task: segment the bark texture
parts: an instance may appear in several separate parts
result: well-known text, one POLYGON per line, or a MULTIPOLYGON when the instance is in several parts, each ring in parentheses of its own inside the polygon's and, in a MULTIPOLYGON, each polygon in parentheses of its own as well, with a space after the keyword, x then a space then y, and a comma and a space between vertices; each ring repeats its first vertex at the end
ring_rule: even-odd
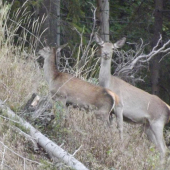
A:
POLYGON ((109 42, 109 0, 97 0, 97 18, 99 22, 98 23, 98 24, 100 28, 100 33, 101 37, 105 42, 109 42))
MULTIPOLYGON (((157 43, 159 39, 161 33, 162 35, 162 30, 163 18, 162 14, 163 8, 163 0, 155 0, 155 7, 154 16, 155 20, 154 27, 154 32, 152 44, 153 48, 157 43)), ((160 64, 159 62, 161 58, 161 54, 158 54, 151 62, 151 78, 152 90, 152 94, 158 95, 159 97, 160 86, 159 88, 160 71, 160 64)))

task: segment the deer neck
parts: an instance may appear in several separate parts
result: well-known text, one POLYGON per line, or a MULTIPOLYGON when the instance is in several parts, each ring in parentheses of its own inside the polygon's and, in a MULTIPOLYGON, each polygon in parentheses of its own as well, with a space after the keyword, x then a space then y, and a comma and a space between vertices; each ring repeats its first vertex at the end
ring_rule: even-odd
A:
POLYGON ((49 57, 45 58, 44 63, 44 72, 45 78, 48 83, 52 83, 50 82, 59 75, 59 72, 56 66, 56 56, 54 55, 50 55, 49 57))
POLYGON ((106 59, 101 58, 101 67, 99 73, 99 83, 102 87, 109 88, 111 76, 111 58, 106 60, 106 59))

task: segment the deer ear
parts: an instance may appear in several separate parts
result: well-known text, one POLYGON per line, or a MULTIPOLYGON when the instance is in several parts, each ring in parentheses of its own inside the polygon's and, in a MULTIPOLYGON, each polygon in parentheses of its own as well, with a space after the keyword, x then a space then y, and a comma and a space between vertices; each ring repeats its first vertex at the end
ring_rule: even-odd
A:
POLYGON ((124 45, 126 41, 126 37, 123 37, 123 38, 119 40, 115 43, 114 42, 114 47, 113 48, 115 49, 123 47, 123 45, 124 45))
POLYGON ((60 52, 62 49, 68 45, 68 43, 67 43, 63 45, 62 45, 57 48, 56 53, 60 52))
POLYGON ((94 40, 95 38, 95 40, 98 45, 103 46, 104 42, 100 36, 99 36, 97 32, 95 34, 94 40))

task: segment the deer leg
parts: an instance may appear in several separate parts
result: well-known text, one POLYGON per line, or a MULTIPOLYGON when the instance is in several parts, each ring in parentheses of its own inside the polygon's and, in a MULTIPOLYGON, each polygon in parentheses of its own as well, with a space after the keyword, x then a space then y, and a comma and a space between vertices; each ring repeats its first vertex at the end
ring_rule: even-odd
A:
POLYGON ((110 126, 112 117, 112 113, 110 112, 110 108, 105 109, 107 108, 104 107, 100 107, 102 108, 97 108, 99 109, 95 110, 95 116, 98 120, 99 119, 105 123, 107 123, 108 126, 110 126))
POLYGON ((155 122, 150 122, 150 125, 153 132, 154 133, 157 145, 157 147, 161 153, 161 158, 162 160, 165 156, 167 148, 165 144, 164 138, 163 135, 163 131, 164 125, 163 121, 155 121, 157 122, 153 121, 155 122))
POLYGON ((157 142, 156 138, 150 126, 149 122, 145 123, 144 127, 144 131, 147 136, 148 139, 157 146, 158 145, 157 142))
POLYGON ((123 141, 123 107, 121 106, 119 107, 118 107, 114 110, 116 117, 118 130, 119 130, 120 139, 123 141))
POLYGON ((104 121, 107 121, 107 118, 105 117, 107 113, 105 112, 107 111, 96 110, 95 113, 96 120, 97 119, 104 121))
POLYGON ((113 118, 114 112, 112 111, 109 116, 109 123, 108 121, 109 125, 110 127, 113 123, 113 118))

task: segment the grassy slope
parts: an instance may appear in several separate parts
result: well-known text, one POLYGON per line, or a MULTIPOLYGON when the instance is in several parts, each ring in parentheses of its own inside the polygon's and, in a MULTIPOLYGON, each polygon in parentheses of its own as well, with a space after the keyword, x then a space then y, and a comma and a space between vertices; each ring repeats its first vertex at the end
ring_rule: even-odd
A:
MULTIPOLYGON (((112 168, 124 170, 131 170, 154 169, 159 163, 159 155, 153 145, 149 143, 142 131, 141 125, 132 125, 124 123, 124 141, 122 144, 119 139, 118 131, 115 122, 111 128, 109 128, 102 122, 95 119, 93 113, 88 113, 82 110, 70 108, 69 115, 65 115, 65 111, 60 111, 56 109, 56 118, 52 121, 50 125, 41 129, 47 136, 58 144, 63 144, 62 147, 70 153, 74 153, 79 148, 78 152, 74 156, 92 170, 107 170, 112 168), (124 144, 124 150, 122 149, 124 144)), ((3 33, 3 23, 0 19, 0 44, 1 48, 0 53, 0 99, 5 100, 10 107, 16 112, 19 111, 20 107, 27 101, 33 92, 37 92, 42 95, 48 91, 48 89, 42 77, 42 73, 41 72, 35 63, 31 58, 32 53, 28 53, 14 46, 10 39, 4 40, 3 33)), ((35 154, 30 148, 29 142, 18 134, 15 130, 13 130, 14 125, 12 125, 7 121, 0 119, 0 158, 1 166, 6 164, 13 169, 23 169, 25 160, 7 149, 4 151, 3 143, 14 151, 27 158, 40 162, 47 159, 42 150, 39 154, 35 154)), ((32 163, 26 160, 26 169, 45 169, 45 167, 39 167, 37 163, 32 163)), ((61 164, 61 168, 54 168, 57 169, 70 169, 61 164)), ((47 169, 52 169, 49 165, 47 169)), ((23 117, 25 115, 21 113, 23 117)))
POLYGON ((64 143, 63 148, 72 153, 80 147, 80 150, 77 152, 76 157, 78 159, 91 169, 96 170, 108 170, 112 168, 126 170, 154 169, 159 163, 159 155, 156 150, 154 146, 148 141, 143 133, 140 125, 135 125, 124 123, 124 142, 120 143, 118 129, 117 131, 115 120, 113 125, 109 129, 107 125, 100 121, 95 118, 93 113, 88 113, 84 111, 77 109, 69 108, 69 115, 66 116, 66 118, 63 118, 63 114, 56 118, 51 126, 53 136, 54 140, 60 144, 64 143), (122 148, 124 144, 124 149, 122 148))

